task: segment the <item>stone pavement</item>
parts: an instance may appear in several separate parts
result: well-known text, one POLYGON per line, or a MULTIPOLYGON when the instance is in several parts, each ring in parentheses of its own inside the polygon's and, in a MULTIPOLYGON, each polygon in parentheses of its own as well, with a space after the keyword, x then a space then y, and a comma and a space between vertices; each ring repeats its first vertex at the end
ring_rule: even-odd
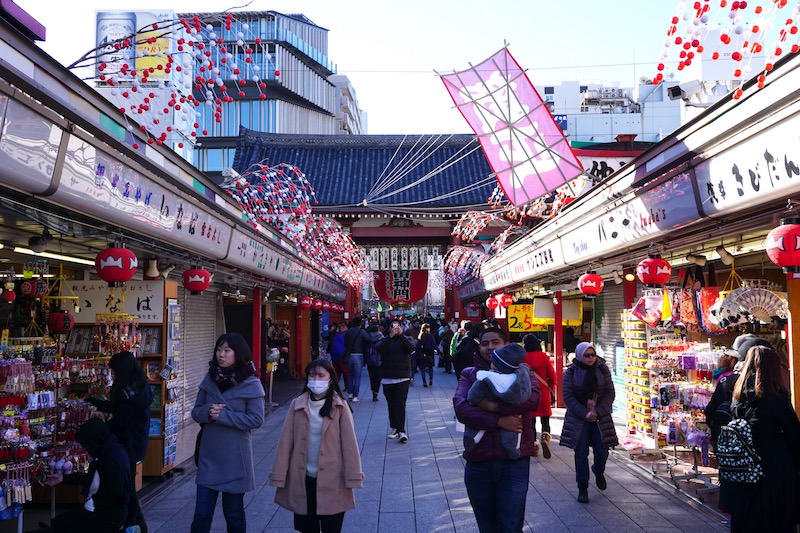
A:
MULTIPOLYGON (((385 438, 389 428, 385 398, 381 394, 378 402, 372 402, 366 370, 361 378, 364 401, 353 404, 356 435, 361 447, 363 469, 365 474, 364 487, 356 491, 357 508, 345 514, 344 532, 476 532, 477 528, 463 481, 462 434, 456 431, 452 402, 457 378, 436 368, 434 387, 423 388, 420 383, 410 389, 407 408, 408 444, 385 438)), ((590 483, 590 504, 578 504, 572 451, 557 445, 563 418, 563 410, 557 410, 551 422, 554 436, 552 459, 533 458, 525 519, 525 531, 569 532, 590 533, 596 531, 627 532, 728 531, 719 517, 677 492, 652 481, 641 468, 634 466, 621 454, 612 454, 607 469, 608 489, 601 493, 590 483)), ((248 532, 292 532, 292 514, 274 504, 274 489, 266 484, 288 405, 284 403, 268 415, 262 427, 253 433, 254 452, 256 463, 256 490, 245 495, 248 532)), ((151 533, 175 533, 188 531, 194 509, 195 487, 193 464, 143 499, 143 508, 151 533)), ((300 390, 297 381, 279 385, 286 399, 300 390)), ((225 531, 223 513, 218 505, 213 526, 214 531, 225 531)))

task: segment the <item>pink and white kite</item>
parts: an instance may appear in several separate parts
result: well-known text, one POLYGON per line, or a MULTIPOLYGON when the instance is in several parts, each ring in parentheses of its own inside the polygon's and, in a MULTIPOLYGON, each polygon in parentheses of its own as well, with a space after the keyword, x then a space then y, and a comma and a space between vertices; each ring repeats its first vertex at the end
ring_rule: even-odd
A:
POLYGON ((463 71, 440 76, 455 104, 478 137, 489 162, 506 196, 514 206, 521 206, 549 194, 566 185, 573 194, 571 181, 583 174, 583 169, 543 101, 523 70, 505 47, 480 64, 463 71))

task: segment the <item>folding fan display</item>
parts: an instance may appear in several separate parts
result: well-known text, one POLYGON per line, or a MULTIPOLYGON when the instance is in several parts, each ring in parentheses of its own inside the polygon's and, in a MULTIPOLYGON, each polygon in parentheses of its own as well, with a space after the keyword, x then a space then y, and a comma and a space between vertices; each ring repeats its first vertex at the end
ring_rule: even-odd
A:
MULTIPOLYGON (((734 301, 743 315, 752 320, 758 320, 764 322, 770 322, 774 316, 784 319, 788 318, 788 303, 786 299, 771 290, 757 287, 751 287, 743 290, 736 296, 734 301)), ((730 299, 733 293, 725 299, 730 299)))
POLYGON ((698 324, 705 333, 712 334, 721 334, 726 332, 727 328, 717 323, 712 319, 710 308, 719 302, 720 294, 719 287, 714 286, 701 288, 697 293, 699 318, 698 316, 698 324))
POLYGON ((736 298, 747 289, 739 287, 725 295, 716 311, 710 309, 712 315, 720 326, 728 327, 749 322, 747 317, 743 314, 736 302, 736 298))

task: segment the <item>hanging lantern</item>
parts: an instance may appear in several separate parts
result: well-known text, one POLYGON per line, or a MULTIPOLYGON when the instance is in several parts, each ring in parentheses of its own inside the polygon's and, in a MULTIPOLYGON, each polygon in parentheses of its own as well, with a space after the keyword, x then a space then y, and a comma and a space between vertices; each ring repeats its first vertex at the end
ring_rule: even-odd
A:
POLYGON ((308 296, 303 296, 299 298, 298 303, 300 308, 303 309, 307 309, 311 307, 312 305, 312 299, 308 296))
POLYGON ((781 225, 769 232, 766 238, 766 252, 772 262, 781 267, 784 273, 796 272, 800 272, 800 218, 780 218, 781 225))
POLYGON ((579 277, 577 285, 579 290, 585 295, 590 296, 595 296, 603 290, 604 286, 604 281, 601 276, 592 271, 584 274, 579 277))
POLYGON ((501 294, 499 302, 502 307, 507 308, 511 306, 513 302, 513 297, 509 294, 501 294))
POLYGON ((21 294, 27 298, 42 298, 47 294, 48 286, 47 282, 42 279, 30 279, 32 280, 27 280, 21 283, 20 288, 21 294))
POLYGON ((70 332, 74 325, 74 318, 68 311, 62 310, 57 310, 49 314, 47 321, 49 330, 53 333, 61 334, 70 332))
POLYGON ((330 302, 327 301, 323 301, 321 307, 322 310, 324 311, 328 311, 331 309, 331 305, 330 302))
POLYGON ((479 307, 479 306, 478 302, 473 301, 469 303, 469 309, 473 311, 477 311, 479 307))
POLYGON ((314 299, 312 302, 312 306, 314 310, 320 310, 322 307, 322 301, 319 299, 314 299))
POLYGON ((135 254, 130 250, 120 247, 110 247, 97 254, 95 261, 96 270, 101 279, 107 282, 110 287, 120 287, 126 282, 132 279, 136 272, 138 266, 138 262, 135 254))
POLYGON ((186 270, 183 274, 183 286, 194 295, 199 295, 210 286, 211 275, 207 270, 199 268, 197 268, 186 270))
POLYGON ((8 303, 12 303, 15 301, 16 297, 16 293, 12 290, 10 290, 6 289, 0 296, 4 301, 8 303))
POLYGON ((656 287, 665 285, 670 279, 672 272, 671 265, 657 254, 649 254, 649 256, 638 264, 637 269, 637 276, 644 285, 656 287))
POLYGON ((493 310, 497 308, 499 304, 499 303, 494 297, 490 297, 486 300, 485 304, 488 309, 493 310))

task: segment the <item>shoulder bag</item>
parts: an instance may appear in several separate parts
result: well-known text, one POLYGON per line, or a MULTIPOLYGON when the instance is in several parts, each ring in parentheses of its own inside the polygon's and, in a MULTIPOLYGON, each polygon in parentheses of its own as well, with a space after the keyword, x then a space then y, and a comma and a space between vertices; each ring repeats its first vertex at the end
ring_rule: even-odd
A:
POLYGON ((198 466, 199 460, 200 449, 201 441, 205 424, 200 424, 200 430, 197 435, 195 448, 194 455, 194 462, 195 466, 198 466))

